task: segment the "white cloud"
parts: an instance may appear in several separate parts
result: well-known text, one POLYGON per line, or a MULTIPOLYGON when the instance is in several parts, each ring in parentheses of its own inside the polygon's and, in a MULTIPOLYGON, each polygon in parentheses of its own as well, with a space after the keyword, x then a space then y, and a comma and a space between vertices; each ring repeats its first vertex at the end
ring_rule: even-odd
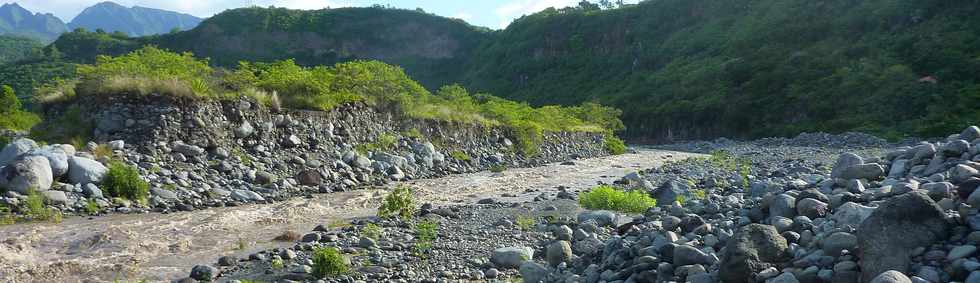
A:
POLYGON ((560 8, 577 5, 580 0, 516 0, 504 4, 495 9, 494 13, 497 17, 499 21, 499 28, 504 28, 508 25, 515 19, 525 15, 532 14, 551 7, 560 8))
POLYGON ((459 19, 466 21, 467 21, 473 18, 473 15, 465 12, 459 12, 450 17, 454 18, 459 19))

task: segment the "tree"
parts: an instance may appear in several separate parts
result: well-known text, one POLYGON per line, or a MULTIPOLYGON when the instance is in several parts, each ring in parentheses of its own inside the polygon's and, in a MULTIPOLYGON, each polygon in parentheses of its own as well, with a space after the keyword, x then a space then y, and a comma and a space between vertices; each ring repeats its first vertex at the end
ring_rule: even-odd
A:
POLYGON ((594 3, 585 0, 581 0, 583 1, 579 2, 578 7, 583 10, 588 11, 600 10, 600 6, 594 3))
MULTIPOLYGON (((614 4, 609 0, 600 0, 598 5, 603 9, 610 9, 614 8, 614 4)), ((619 2, 621 2, 620 0, 619 2)))
POLYGON ((9 86, 3 85, 0 91, 0 113, 7 115, 11 114, 21 109, 21 103, 17 97, 13 89, 9 86))

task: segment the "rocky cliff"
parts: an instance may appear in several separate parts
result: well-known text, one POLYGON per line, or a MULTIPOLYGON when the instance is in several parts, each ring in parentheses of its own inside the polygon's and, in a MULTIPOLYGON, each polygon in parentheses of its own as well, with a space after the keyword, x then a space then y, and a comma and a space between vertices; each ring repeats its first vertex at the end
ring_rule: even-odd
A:
MULTIPOLYGON (((48 129, 60 127, 91 127, 93 141, 84 149, 60 150, 69 160, 95 160, 108 165, 111 160, 121 160, 139 168, 140 175, 151 184, 148 207, 163 211, 176 209, 187 210, 210 206, 220 206, 251 202, 263 202, 312 193, 348 190, 361 187, 379 186, 394 180, 412 179, 483 170, 493 167, 520 167, 605 154, 601 135, 588 133, 546 133, 538 155, 529 158, 512 150, 515 139, 508 130, 502 128, 409 119, 365 105, 347 105, 328 112, 283 110, 277 111, 246 100, 215 102, 188 101, 158 97, 154 98, 117 98, 104 101, 79 102, 69 105, 49 105, 45 113, 50 117, 61 117, 70 111, 86 113, 75 125, 46 125, 48 129)), ((71 172, 54 172, 49 186, 33 186, 40 190, 64 191, 66 196, 59 203, 63 211, 80 211, 89 200, 95 200, 100 207, 123 211, 141 210, 147 207, 128 206, 101 193, 98 182, 75 182, 71 172)), ((14 142, 9 147, 20 147, 9 161, 13 169, 18 161, 69 145, 39 148, 32 142, 14 142)), ((8 193, 8 200, 24 197, 8 193)), ((13 172, 7 180, 15 180, 13 172)))

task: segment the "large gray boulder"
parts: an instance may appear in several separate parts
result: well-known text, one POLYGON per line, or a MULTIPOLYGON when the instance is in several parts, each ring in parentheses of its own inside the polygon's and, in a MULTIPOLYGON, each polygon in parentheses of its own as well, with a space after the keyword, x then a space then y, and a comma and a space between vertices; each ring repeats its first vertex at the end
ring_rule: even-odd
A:
POLYGON ((0 170, 0 187, 4 187, 11 191, 14 191, 22 194, 26 194, 31 190, 40 191, 46 191, 50 189, 54 179, 53 178, 52 171, 47 158, 42 156, 30 155, 22 155, 21 157, 14 160, 0 170))
POLYGON ((171 146, 174 152, 178 152, 187 156, 197 156, 205 154, 205 149, 195 145, 191 145, 180 141, 176 141, 171 146))
POLYGON ((832 167, 831 178, 842 178, 841 176, 845 170, 853 166, 859 165, 864 163, 863 159, 859 156, 853 153, 845 153, 840 155, 833 168, 832 167))
POLYGON ((980 175, 980 171, 979 173, 977 169, 971 167, 964 164, 960 164, 951 169, 950 170, 950 177, 953 182, 959 184, 974 176, 980 175))
POLYGON ((689 190, 688 186, 677 181, 672 180, 663 184, 652 192, 650 196, 657 200, 657 206, 668 206, 673 205, 676 200, 677 200, 678 196, 685 195, 689 190))
POLYGON ((959 138, 965 140, 969 142, 971 142, 979 138, 980 138, 980 129, 976 126, 970 126, 962 131, 959 136, 959 138))
POLYGON ((75 156, 70 158, 69 159, 69 179, 73 184, 77 184, 100 183, 103 179, 108 171, 108 168, 99 162, 88 158, 75 156))
POLYGON ((39 148, 35 141, 29 139, 21 138, 13 141, 4 147, 0 153, 0 167, 2 167, 13 161, 18 157, 34 149, 39 148))
POLYGON ((943 211, 936 203, 923 192, 911 192, 890 199, 881 204, 859 227, 857 234, 858 238, 858 245, 861 250, 861 259, 862 281, 868 282, 889 269, 907 273, 910 261, 910 251, 918 247, 928 246, 935 242, 946 239, 948 227, 943 211))
POLYGON ((842 227, 846 225, 853 227, 857 227, 874 212, 875 208, 861 205, 853 202, 848 202, 836 208, 836 212, 830 218, 835 221, 838 227, 842 227))
POLYGON ((518 268, 524 262, 533 258, 533 249, 526 247, 508 247, 504 248, 501 248, 494 250, 491 257, 491 261, 498 267, 505 268, 518 268))
POLYGON ((742 227, 727 243, 724 254, 721 261, 718 275, 722 282, 754 282, 754 275, 770 267, 777 267, 791 258, 786 239, 781 236, 773 225, 751 224, 742 227))
POLYGON ((51 167, 53 176, 56 178, 64 175, 68 172, 69 168, 68 159, 69 159, 69 155, 58 147, 47 146, 40 149, 34 150, 29 153, 29 154, 42 156, 48 159, 49 164, 51 167))
POLYGON ((616 224, 617 216, 615 212, 604 210, 597 210, 595 211, 585 211, 580 213, 577 217, 578 223, 584 223, 590 220, 594 220, 598 226, 610 226, 616 224))
POLYGON ((547 268, 539 264, 532 261, 528 261, 519 266, 519 271, 524 282, 535 283, 544 281, 549 273, 547 268))
POLYGON ((839 177, 843 179, 864 179, 873 180, 878 178, 884 175, 884 169, 881 165, 873 163, 868 164, 863 164, 855 165, 845 168, 841 173, 839 177))
POLYGON ((908 277, 901 272, 893 270, 888 271, 884 272, 870 280, 870 283, 910 283, 914 282, 908 277))
POLYGON ((796 198, 787 194, 781 194, 772 198, 770 202, 769 207, 770 217, 778 216, 787 218, 791 218, 795 217, 797 212, 796 205, 796 198))

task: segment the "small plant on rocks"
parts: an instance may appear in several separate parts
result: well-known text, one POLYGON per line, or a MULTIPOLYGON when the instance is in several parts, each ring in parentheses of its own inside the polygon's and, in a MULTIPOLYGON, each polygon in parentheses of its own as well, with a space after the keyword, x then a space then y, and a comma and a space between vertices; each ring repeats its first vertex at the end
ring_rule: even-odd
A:
POLYGON ((384 218, 401 217, 399 218, 407 219, 411 218, 414 214, 416 210, 412 188, 401 186, 398 187, 385 197, 382 204, 378 210, 378 216, 384 218))
POLYGON ((498 164, 493 164, 489 169, 491 172, 496 173, 500 173, 506 171, 507 169, 504 165, 498 164))
POLYGON ((426 254, 432 250, 433 244, 438 235, 438 228, 439 224, 435 221, 431 220, 424 220, 415 225, 416 244, 415 245, 416 253, 421 256, 426 254))
POLYGON ((149 194, 149 184, 141 178, 137 169, 122 162, 118 161, 114 161, 110 163, 108 172, 103 182, 103 186, 109 194, 114 197, 121 197, 130 200, 144 202, 149 194))
POLYGON ((380 236, 382 232, 382 228, 379 226, 373 223, 368 223, 362 228, 361 233, 362 236, 373 239, 379 239, 380 236))
POLYGON ((349 265, 338 250, 332 247, 321 247, 313 251, 313 274, 319 278, 323 278, 345 274, 349 271, 349 265))
POLYGON ((100 212, 100 208, 98 204, 95 200, 91 199, 90 199, 86 202, 85 207, 85 212, 90 215, 96 215, 100 212))
POLYGON ((49 221, 55 223, 61 223, 61 212, 54 208, 49 208, 45 206, 45 202, 46 198, 42 195, 34 190, 29 190, 25 204, 26 212, 25 214, 29 221, 49 221))
POLYGON ((606 185, 602 185, 591 190, 580 194, 579 203, 584 207, 590 209, 603 209, 612 210, 629 213, 640 213, 644 212, 651 207, 656 206, 656 200, 652 198, 644 192, 638 191, 625 191, 606 185))
POLYGON ((461 150, 455 150, 450 153, 450 156, 455 159, 462 161, 466 161, 467 162, 471 160, 471 157, 465 152, 461 150))
POLYGON ((536 223, 536 221, 534 217, 528 216, 518 216, 515 222, 518 227, 522 230, 526 231, 531 230, 536 223))
POLYGON ((274 258, 276 259, 272 259, 270 263, 272 269, 274 269, 278 270, 283 269, 285 265, 284 264, 283 260, 278 258, 274 258))
POLYGON ((16 223, 16 219, 14 215, 13 215, 8 207, 4 205, 0 205, 0 225, 10 225, 16 223))

